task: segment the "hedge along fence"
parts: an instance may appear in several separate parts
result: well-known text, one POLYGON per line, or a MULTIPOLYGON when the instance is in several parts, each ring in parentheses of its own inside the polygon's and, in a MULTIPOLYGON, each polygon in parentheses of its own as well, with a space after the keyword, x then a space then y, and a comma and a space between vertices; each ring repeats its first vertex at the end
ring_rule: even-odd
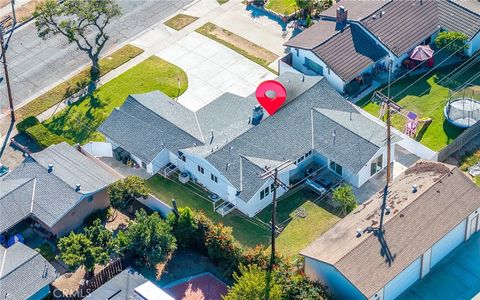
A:
MULTIPOLYGON (((75 94, 88 85, 90 81, 90 68, 86 68, 81 71, 69 79, 61 83, 35 99, 20 108, 16 110, 16 116, 19 121, 29 116, 36 116, 65 99, 75 94)), ((100 77, 115 69, 135 57, 144 52, 144 50, 132 45, 126 45, 121 48, 110 55, 101 59, 99 62, 100 68, 100 77)))
POLYGON ((71 140, 55 134, 50 131, 42 124, 41 124, 37 118, 33 116, 29 116, 20 122, 15 125, 19 133, 27 134, 36 144, 43 149, 49 147, 50 145, 57 144, 62 142, 66 142, 72 145, 75 143, 71 140))

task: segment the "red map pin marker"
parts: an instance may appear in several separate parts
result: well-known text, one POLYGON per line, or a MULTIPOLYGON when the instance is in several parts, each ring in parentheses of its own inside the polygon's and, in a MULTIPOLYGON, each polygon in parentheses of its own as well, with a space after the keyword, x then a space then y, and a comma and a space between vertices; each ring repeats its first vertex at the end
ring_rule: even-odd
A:
POLYGON ((255 94, 258 101, 263 108, 271 115, 275 114, 275 113, 282 105, 286 99, 286 90, 284 86, 280 82, 273 80, 268 80, 261 83, 257 88, 255 94))

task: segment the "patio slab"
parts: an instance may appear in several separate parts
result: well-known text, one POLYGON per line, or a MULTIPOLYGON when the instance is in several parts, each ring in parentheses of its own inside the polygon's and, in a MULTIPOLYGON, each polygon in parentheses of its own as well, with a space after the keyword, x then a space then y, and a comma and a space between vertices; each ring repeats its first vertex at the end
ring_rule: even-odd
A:
POLYGON ((268 79, 272 79, 277 76, 271 72, 234 51, 196 32, 192 32, 187 35, 166 49, 159 51, 156 55, 179 66, 186 72, 189 80, 189 87, 185 93, 178 97, 177 101, 191 110, 195 111, 206 105, 225 92, 230 92, 242 96, 246 96, 252 93, 260 82, 268 79))

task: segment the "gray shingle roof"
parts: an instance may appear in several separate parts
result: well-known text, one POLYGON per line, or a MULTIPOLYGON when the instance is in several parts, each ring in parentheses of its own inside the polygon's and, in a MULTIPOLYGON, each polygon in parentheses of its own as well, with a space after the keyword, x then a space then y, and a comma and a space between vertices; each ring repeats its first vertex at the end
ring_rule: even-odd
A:
POLYGON ((313 49, 313 52, 323 61, 339 76, 346 81, 350 81, 357 76, 368 67, 386 56, 387 52, 380 46, 358 25, 352 23, 343 30, 334 36, 328 41, 313 49))
POLYGON ((321 44, 325 42, 329 39, 334 35, 345 28, 345 25, 338 24, 334 21, 328 20, 320 20, 306 30, 287 41, 283 46, 292 47, 306 49, 312 49, 321 44))
POLYGON ((302 255, 333 265, 368 298, 372 296, 415 260, 480 206, 480 189, 456 167, 434 162, 421 161, 409 169, 392 183, 387 204, 393 212, 385 216, 384 223, 385 232, 383 242, 373 231, 367 231, 368 227, 378 228, 379 214, 382 192, 376 194, 302 251, 302 255), (414 182, 419 187, 417 193, 411 193, 411 187, 414 182), (362 237, 356 237, 356 228, 364 230, 362 237), (384 254, 388 251, 392 254, 390 259, 384 254))
POLYGON ((398 56, 410 50, 438 30, 439 27, 452 31, 462 32, 471 38, 480 31, 480 16, 477 14, 449 0, 415 0, 403 1, 395 0, 389 2, 381 8, 361 21, 362 25, 375 35, 375 36, 398 56), (380 17, 382 11, 385 13, 380 17))
MULTIPOLYGON (((152 92, 141 96, 137 95, 129 96, 121 107, 114 110, 104 123, 102 123, 98 130, 126 150, 148 163, 152 161, 165 147, 173 152, 181 149, 203 144, 202 139, 191 135, 187 131, 193 132, 196 122, 193 112, 187 113, 184 107, 165 96, 159 92, 152 92), (178 111, 178 116, 185 116, 184 119, 176 117, 175 111, 178 111), (161 112, 165 109, 165 113, 161 112)), ((199 131, 195 134, 199 136, 199 131)))
POLYGON ((57 276, 56 271, 53 266, 44 259, 39 253, 24 245, 18 242, 7 249, 0 245, 0 293, 2 298, 15 300, 22 299, 27 299, 32 296, 45 286, 53 282, 57 276))
POLYGON ((139 286, 148 281, 145 277, 133 269, 129 267, 120 273, 104 284, 88 296, 87 295, 86 299, 108 299, 115 300, 134 299, 138 299, 134 289, 139 286))
POLYGON ((92 161, 66 143, 62 143, 48 148, 27 158, 23 162, 0 181, 0 208, 1 206, 0 232, 7 230, 31 214, 48 226, 53 227, 65 214, 76 206, 84 196, 104 188, 119 178, 107 172, 92 161), (48 166, 51 162, 54 166, 53 172, 48 173, 48 166), (75 191, 76 182, 82 185, 80 192, 75 191))
POLYGON ((321 16, 332 18, 336 18, 336 13, 337 9, 341 6, 345 7, 348 11, 348 20, 356 21, 360 20, 369 15, 373 12, 377 10, 391 0, 341 0, 336 3, 326 10, 320 13, 321 16))
POLYGON ((246 157, 251 157, 278 161, 295 160, 312 149, 312 116, 313 120, 314 149, 320 153, 334 160, 345 168, 357 173, 379 149, 385 137, 384 130, 377 124, 361 114, 356 108, 333 89, 326 81, 323 80, 285 105, 274 115, 267 118, 260 123, 207 157, 208 161, 225 175, 230 182, 241 191, 239 196, 245 200, 249 200, 264 182, 258 178, 263 169, 246 157), (334 146, 332 137, 333 129, 337 134, 334 146), (350 112, 353 116, 350 122, 350 112), (339 121, 333 120, 338 117, 339 121), (355 127, 366 127, 361 129, 355 127))

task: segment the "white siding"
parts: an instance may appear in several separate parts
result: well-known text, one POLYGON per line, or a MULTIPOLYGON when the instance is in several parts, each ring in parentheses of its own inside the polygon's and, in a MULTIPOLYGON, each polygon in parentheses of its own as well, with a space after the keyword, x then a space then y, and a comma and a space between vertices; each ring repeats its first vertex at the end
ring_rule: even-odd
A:
POLYGON ((170 151, 167 149, 163 149, 154 159, 151 164, 152 164, 152 174, 154 174, 158 172, 159 170, 170 162, 170 151))
POLYGON ((399 274, 384 287, 384 295, 383 299, 387 300, 394 299, 400 295, 404 291, 415 282, 420 279, 421 262, 421 258, 419 258, 416 260, 404 270, 399 274))
MULTIPOLYGON (((385 147, 380 148, 377 152, 369 161, 358 173, 358 181, 354 183, 355 182, 351 182, 356 188, 360 187, 365 183, 372 177, 371 172, 371 165, 372 161, 376 159, 381 155, 383 155, 382 167, 382 171, 387 165, 387 148, 385 147)), ((395 159, 394 152, 395 154, 395 144, 392 144, 391 151, 391 161, 393 162, 395 159)))
POLYGON ((480 32, 479 32, 472 38, 468 44, 469 44, 469 48, 466 50, 466 54, 469 56, 471 56, 476 52, 480 50, 480 32))
POLYGON ((306 276, 312 280, 320 282, 328 287, 328 292, 333 294, 336 298, 341 299, 347 299, 351 300, 360 299, 365 299, 365 297, 333 266, 313 259, 305 256, 305 263, 304 268, 306 276))
POLYGON ((440 240, 432 246, 431 267, 435 265, 443 258, 465 240, 466 224, 466 219, 458 225, 448 233, 440 240))

